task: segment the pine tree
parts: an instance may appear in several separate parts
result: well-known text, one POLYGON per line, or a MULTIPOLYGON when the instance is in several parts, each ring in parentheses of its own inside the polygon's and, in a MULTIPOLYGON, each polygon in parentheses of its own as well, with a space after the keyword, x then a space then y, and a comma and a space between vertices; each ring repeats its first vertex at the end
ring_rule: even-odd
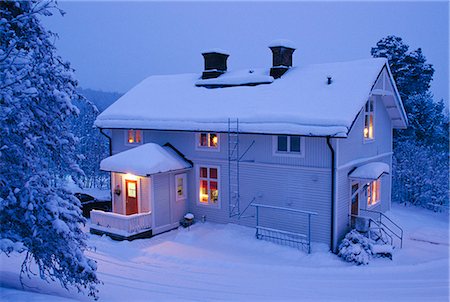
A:
POLYGON ((0 250, 8 255, 13 252, 21 252, 25 255, 20 274, 21 280, 25 276, 30 276, 33 267, 37 265, 40 277, 44 279, 58 280, 63 287, 75 286, 80 291, 87 289, 89 296, 97 296, 96 286, 99 282, 96 276, 96 262, 83 255, 86 248, 86 235, 81 229, 83 222, 79 201, 66 190, 62 184, 65 177, 70 176, 77 182, 82 173, 78 165, 75 151, 76 139, 69 129, 68 119, 78 113, 78 109, 72 104, 72 100, 80 98, 76 91, 77 81, 73 78, 71 66, 57 55, 53 42, 55 35, 45 29, 40 22, 39 16, 50 16, 54 10, 58 10, 54 1, 28 1, 0 1, 0 222, 0 250), (50 170, 57 167, 57 173, 50 170))
POLYGON ((384 57, 388 59, 391 71, 398 88, 401 97, 403 101, 416 94, 423 94, 429 91, 431 79, 433 78, 434 70, 431 64, 426 64, 426 59, 422 52, 421 48, 410 52, 408 46, 404 44, 402 38, 394 36, 387 36, 387 37, 377 42, 376 47, 371 49, 371 55, 374 57, 384 57))
POLYGON ((395 80, 407 114, 409 122, 409 129, 394 131, 393 185, 393 196, 395 201, 425 206, 430 203, 442 205, 448 205, 448 190, 449 186, 448 179, 449 160, 448 145, 449 141, 448 130, 448 117, 444 112, 444 101, 434 102, 433 97, 429 91, 434 72, 432 65, 427 63, 425 57, 420 48, 409 52, 409 47, 405 45, 400 37, 388 36, 377 43, 376 47, 372 48, 371 53, 373 57, 386 57, 389 61, 390 68, 395 80))

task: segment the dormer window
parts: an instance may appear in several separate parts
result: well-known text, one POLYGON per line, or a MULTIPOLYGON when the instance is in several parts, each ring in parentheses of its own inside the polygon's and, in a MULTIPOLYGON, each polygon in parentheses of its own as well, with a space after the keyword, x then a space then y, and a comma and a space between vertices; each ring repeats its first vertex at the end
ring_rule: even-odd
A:
POLYGON ((127 131, 127 135, 126 142, 128 144, 140 144, 142 143, 142 139, 141 130, 135 130, 131 129, 127 131))
POLYGON ((365 105, 364 110, 364 138, 366 141, 373 140, 374 138, 374 103, 372 98, 370 98, 365 105))
POLYGON ((216 133, 209 133, 203 132, 197 134, 197 149, 212 150, 218 150, 219 148, 219 135, 216 133))

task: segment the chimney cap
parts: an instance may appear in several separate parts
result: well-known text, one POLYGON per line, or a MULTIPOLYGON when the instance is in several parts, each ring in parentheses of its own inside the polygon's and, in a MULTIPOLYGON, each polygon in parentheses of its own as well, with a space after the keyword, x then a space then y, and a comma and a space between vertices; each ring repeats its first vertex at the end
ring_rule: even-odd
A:
POLYGON ((295 50, 296 48, 295 43, 291 41, 286 39, 278 39, 273 41, 267 46, 270 48, 279 47, 283 47, 293 49, 295 50))
POLYGON ((207 49, 202 51, 201 53, 202 55, 207 54, 213 53, 222 54, 228 56, 231 54, 227 51, 219 48, 213 48, 211 49, 207 49))

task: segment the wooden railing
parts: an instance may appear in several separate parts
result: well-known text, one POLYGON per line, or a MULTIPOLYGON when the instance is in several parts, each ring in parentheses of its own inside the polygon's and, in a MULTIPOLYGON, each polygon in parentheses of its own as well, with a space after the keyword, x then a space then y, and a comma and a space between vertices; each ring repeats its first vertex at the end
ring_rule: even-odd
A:
POLYGON ((96 210, 91 210, 91 221, 92 225, 96 225, 105 228, 119 230, 124 231, 130 234, 139 232, 145 230, 151 229, 152 225, 152 219, 151 212, 135 214, 131 215, 124 215, 115 213, 107 212, 96 210))

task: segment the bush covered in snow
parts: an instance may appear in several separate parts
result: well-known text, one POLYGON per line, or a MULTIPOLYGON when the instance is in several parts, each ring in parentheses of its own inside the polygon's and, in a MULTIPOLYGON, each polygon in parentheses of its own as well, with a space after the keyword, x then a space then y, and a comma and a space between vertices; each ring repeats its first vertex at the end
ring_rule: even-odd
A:
POLYGON ((338 256, 342 258, 348 262, 353 262, 359 265, 367 265, 372 255, 371 246, 374 242, 355 230, 351 230, 345 237, 339 247, 338 256))

